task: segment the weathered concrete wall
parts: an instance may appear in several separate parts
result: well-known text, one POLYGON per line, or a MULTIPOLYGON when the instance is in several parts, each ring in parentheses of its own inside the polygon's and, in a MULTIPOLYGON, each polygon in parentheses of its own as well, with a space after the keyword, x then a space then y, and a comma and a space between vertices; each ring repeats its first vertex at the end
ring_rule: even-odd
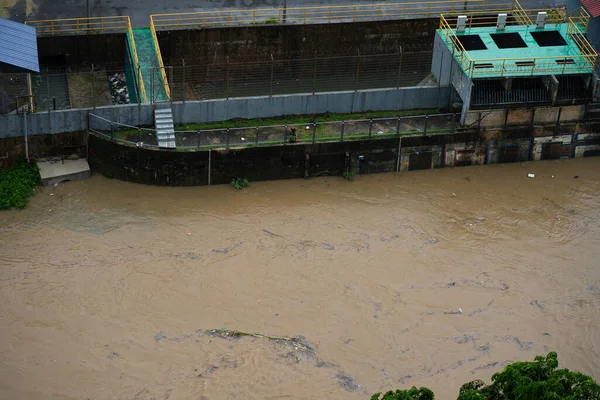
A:
MULTIPOLYGON (((28 143, 29 155, 31 159, 37 159, 47 157, 61 156, 75 154, 85 158, 86 154, 86 148, 87 132, 82 131, 78 132, 71 132, 52 135, 37 135, 28 137, 28 143)), ((12 137, 10 138, 0 139, 0 166, 9 165, 20 159, 26 159, 26 152, 25 137, 12 137)))
POLYGON ((125 34, 105 34, 101 35, 62 36, 48 37, 38 37, 38 53, 41 64, 50 64, 63 63, 70 66, 75 66, 83 64, 102 64, 111 63, 124 65, 124 59, 126 39, 125 34))
MULTIPOLYGON (((318 114, 328 112, 345 113, 369 111, 444 108, 448 106, 452 89, 448 87, 412 87, 396 89, 378 89, 353 92, 337 92, 310 94, 303 94, 226 99, 173 103, 174 122, 178 124, 194 122, 198 123, 220 121, 238 118, 263 118, 286 115, 318 114)), ((132 126, 153 126, 153 104, 103 107, 88 109, 65 110, 28 114, 27 123, 29 135, 52 134, 87 130, 87 116, 89 112, 111 121, 132 126)), ((24 115, 0 115, 0 138, 23 136, 24 115)))
POLYGON ((201 185, 212 184, 226 184, 236 177, 246 177, 252 181, 294 178, 328 175, 341 175, 345 170, 361 174, 486 164, 572 157, 600 156, 600 124, 572 124, 560 127, 532 127, 528 129, 508 128, 501 130, 473 130, 457 134, 402 137, 344 142, 335 142, 312 144, 297 143, 266 147, 253 147, 194 152, 184 152, 157 150, 120 145, 93 135, 89 136, 89 160, 93 170, 121 179, 141 183, 161 185, 201 185))
POLYGON ((439 24, 439 18, 328 24, 288 25, 270 25, 158 32, 159 42, 165 65, 181 65, 184 58, 186 65, 223 61, 228 57, 231 62, 261 60, 270 60, 271 54, 275 59, 288 58, 306 58, 342 55, 371 54, 395 53, 412 48, 428 49, 432 46, 435 30, 439 24))

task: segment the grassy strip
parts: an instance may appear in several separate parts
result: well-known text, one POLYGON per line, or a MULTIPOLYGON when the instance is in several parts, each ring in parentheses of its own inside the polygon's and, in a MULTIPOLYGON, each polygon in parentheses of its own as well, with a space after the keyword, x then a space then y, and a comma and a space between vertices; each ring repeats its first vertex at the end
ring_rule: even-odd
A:
MULTIPOLYGON (((416 115, 437 114, 441 111, 437 109, 423 109, 419 110, 387 111, 366 112, 362 113, 333 114, 329 113, 312 116, 303 115, 301 116, 285 116, 261 119, 235 119, 210 123, 184 124, 175 126, 175 131, 192 131, 216 129, 237 128, 250 128, 259 126, 264 127, 276 125, 285 125, 310 124, 314 121, 319 122, 327 122, 357 119, 390 118, 416 115)), ((138 131, 133 129, 116 130, 113 134, 116 139, 128 140, 128 138, 134 135, 138 136, 138 131)), ((318 126, 317 130, 325 129, 328 127, 318 126)))
POLYGON ((259 119, 236 119, 210 123, 177 125, 176 130, 181 131, 188 130, 192 131, 199 130, 215 129, 238 128, 263 126, 282 125, 308 124, 313 122, 313 117, 316 122, 326 122, 356 119, 364 119, 394 117, 398 117, 415 115, 436 114, 440 113, 438 109, 425 109, 422 110, 384 111, 357 113, 337 114, 328 113, 314 116, 287 116, 259 119))
POLYGON ((27 205, 29 198, 33 193, 33 188, 41 183, 41 178, 39 173, 39 169, 35 163, 28 164, 24 160, 5 168, 0 169, 0 209, 23 208, 27 205))

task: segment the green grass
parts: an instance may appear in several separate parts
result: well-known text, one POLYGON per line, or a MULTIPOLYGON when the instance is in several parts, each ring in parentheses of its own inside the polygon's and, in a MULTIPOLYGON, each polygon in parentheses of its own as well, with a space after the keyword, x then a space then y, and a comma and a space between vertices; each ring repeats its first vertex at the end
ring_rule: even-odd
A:
MULTIPOLYGON (((313 116, 287 116, 259 119, 238 119, 209 123, 185 124, 175 126, 176 130, 180 131, 191 130, 189 131, 216 129, 237 128, 264 126, 283 125, 308 124, 313 122, 313 116)), ((363 119, 395 117, 430 114, 439 114, 439 109, 426 109, 422 110, 386 111, 358 113, 338 114, 327 113, 314 116, 315 122, 328 122, 355 119, 363 119)))
POLYGON ((39 169, 35 163, 28 163, 24 161, 20 161, 8 167, 0 169, 0 209, 10 209, 15 208, 19 209, 23 208, 27 205, 29 198, 33 193, 33 188, 41 183, 41 178, 39 173, 39 169))

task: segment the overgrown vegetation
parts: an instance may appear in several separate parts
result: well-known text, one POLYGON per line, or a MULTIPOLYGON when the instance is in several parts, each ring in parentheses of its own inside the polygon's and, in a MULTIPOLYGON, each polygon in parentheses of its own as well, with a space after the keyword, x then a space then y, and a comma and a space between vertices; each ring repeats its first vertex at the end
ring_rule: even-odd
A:
MULTIPOLYGON (((574 372, 567 369, 558 369, 558 361, 556 352, 550 352, 546 357, 536 356, 533 362, 516 362, 507 366, 503 371, 493 375, 491 384, 487 385, 481 380, 470 381, 462 386, 457 400, 600 400, 600 386, 590 377, 579 372, 574 372)), ((418 389, 414 387, 408 390, 389 391, 382 396, 381 392, 372 396, 370 400, 434 400, 434 393, 426 388, 418 389)))
POLYGON ((353 181, 355 176, 355 173, 350 171, 344 171, 343 173, 343 177, 344 179, 349 181, 353 181))
POLYGON ((41 178, 39 173, 39 169, 35 163, 28 163, 24 161, 20 161, 8 167, 0 169, 0 209, 24 208, 27 204, 35 186, 41 184, 41 178))
POLYGON ((247 178, 243 178, 243 179, 238 177, 238 178, 233 179, 231 183, 232 187, 233 187, 238 190, 241 190, 249 186, 249 181, 247 178))
MULTIPOLYGON (((176 131, 182 131, 189 130, 193 131, 197 130, 218 129, 248 127, 282 125, 309 124, 313 122, 325 122, 355 119, 363 119, 410 116, 413 115, 436 114, 440 112, 438 109, 424 109, 420 110, 384 111, 357 113, 326 113, 313 116, 286 116, 258 119, 235 119, 210 123, 198 124, 185 124, 176 126, 176 131)), ((132 131, 132 133, 137 133, 137 131, 132 131)))

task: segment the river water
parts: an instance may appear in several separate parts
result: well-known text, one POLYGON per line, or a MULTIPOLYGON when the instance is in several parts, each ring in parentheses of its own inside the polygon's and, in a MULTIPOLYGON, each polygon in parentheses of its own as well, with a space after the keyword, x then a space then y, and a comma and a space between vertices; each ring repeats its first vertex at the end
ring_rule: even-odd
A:
POLYGON ((579 159, 361 176, 351 183, 337 177, 256 183, 240 193, 227 186, 187 188, 149 187, 94 176, 89 180, 38 189, 26 210, 0 212, 0 399, 366 399, 376 391, 426 385, 438 393, 437 399, 455 399, 462 383, 478 378, 486 380, 510 362, 557 350, 561 366, 582 371, 600 380, 600 159, 579 159), (255 337, 221 338, 204 331, 222 328, 275 336, 302 337, 296 343, 255 337))

